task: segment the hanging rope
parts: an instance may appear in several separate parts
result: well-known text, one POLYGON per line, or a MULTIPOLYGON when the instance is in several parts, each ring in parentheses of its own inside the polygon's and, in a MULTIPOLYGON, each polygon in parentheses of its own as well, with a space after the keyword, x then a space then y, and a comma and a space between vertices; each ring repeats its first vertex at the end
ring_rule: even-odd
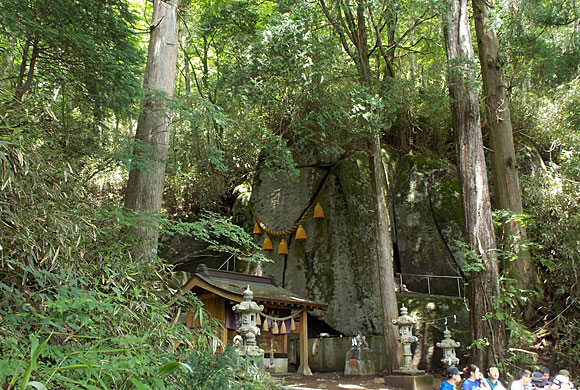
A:
POLYGON ((284 317, 278 317, 270 316, 264 313, 260 312, 260 316, 273 321, 283 321, 298 317, 302 311, 306 310, 305 309, 301 309, 296 312, 288 316, 284 317))
POLYGON ((299 225, 304 225, 305 223, 311 215, 329 179, 331 173, 337 165, 335 164, 327 173, 316 195, 311 202, 309 206, 298 221, 290 228, 286 230, 280 231, 274 230, 267 227, 260 219, 256 214, 252 206, 250 204, 249 207, 250 211, 254 219, 261 229, 269 235, 275 237, 283 237, 292 235, 298 229, 299 225))
MULTIPOLYGON (((300 315, 305 309, 301 309, 296 312, 288 316, 282 317, 278 317, 270 316, 264 313, 263 312, 259 313, 258 320, 263 316, 264 318, 262 326, 262 331, 270 331, 274 334, 283 334, 288 333, 285 322, 290 319, 290 330, 291 332, 295 330, 295 325, 294 318, 300 315), (282 324, 279 329, 278 323, 282 324), (268 320, 270 320, 270 324, 268 324, 268 320)), ((258 323, 261 321, 256 321, 258 323)))

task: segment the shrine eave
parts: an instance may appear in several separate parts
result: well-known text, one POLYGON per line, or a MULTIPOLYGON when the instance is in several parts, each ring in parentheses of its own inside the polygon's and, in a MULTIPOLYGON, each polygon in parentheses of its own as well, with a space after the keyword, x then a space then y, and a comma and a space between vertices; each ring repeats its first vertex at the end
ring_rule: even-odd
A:
POLYGON ((243 292, 248 286, 253 293, 253 300, 262 304, 284 306, 292 308, 302 309, 300 308, 326 310, 327 304, 315 301, 305 299, 281 287, 275 285, 275 282, 270 278, 268 278, 225 271, 211 270, 207 268, 201 272, 195 273, 182 288, 181 292, 204 290, 235 302, 241 302, 243 297, 243 292))

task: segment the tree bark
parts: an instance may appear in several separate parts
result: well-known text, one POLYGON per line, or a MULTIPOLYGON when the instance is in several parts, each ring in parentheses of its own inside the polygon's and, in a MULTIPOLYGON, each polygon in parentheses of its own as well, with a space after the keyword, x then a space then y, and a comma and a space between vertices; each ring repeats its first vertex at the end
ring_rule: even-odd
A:
POLYGON ((383 327, 386 344, 387 360, 387 370, 391 373, 398 368, 400 351, 397 339, 398 335, 397 328, 392 321, 397 319, 398 315, 397 301, 394 286, 395 286, 393 262, 393 245, 391 235, 391 221, 385 191, 387 183, 383 162, 379 135, 376 135, 371 142, 370 169, 373 197, 375 210, 374 215, 375 223, 377 259, 380 284, 379 282, 383 316, 383 327))
POLYGON ((15 101, 21 102, 23 97, 32 85, 37 60, 39 53, 39 38, 37 33, 33 35, 29 34, 24 46, 22 60, 15 90, 15 101), (28 62, 28 52, 32 45, 32 51, 28 62))
MULTIPOLYGON (((369 171, 372 187, 374 206, 375 231, 377 260, 383 317, 383 328, 387 352, 386 369, 390 373, 397 369, 401 354, 400 348, 397 339, 397 328, 392 323, 398 316, 398 310, 396 296, 394 288, 395 284, 393 265, 393 245, 390 233, 391 223, 389 211, 385 194, 386 177, 382 161, 382 152, 379 133, 371 138, 369 145, 369 171)), ((368 88, 372 88, 372 79, 370 63, 370 53, 366 20, 371 17, 373 27, 370 33, 374 35, 376 42, 380 42, 380 48, 383 52, 383 58, 388 69, 392 69, 388 56, 382 45, 379 23, 374 21, 369 4, 361 0, 352 5, 339 1, 335 4, 337 9, 335 17, 324 0, 319 0, 322 10, 338 35, 343 48, 353 61, 357 70, 360 84, 368 88)), ((390 56, 395 52, 391 51, 390 56)))
POLYGON ((154 4, 147 61, 143 85, 145 94, 141 102, 141 110, 136 131, 133 164, 126 189, 125 208, 138 213, 137 224, 130 229, 136 239, 132 252, 133 256, 140 261, 149 261, 156 255, 158 239, 158 221, 153 215, 159 213, 161 209, 167 153, 169 143, 170 115, 163 98, 172 96, 174 88, 178 47, 178 27, 177 12, 178 0, 154 0, 154 4))
POLYGON ((474 86, 476 78, 473 50, 469 33, 469 23, 467 9, 467 0, 447 0, 448 13, 444 15, 443 24, 448 62, 448 86, 451 99, 451 108, 456 145, 459 179, 461 185, 465 235, 469 252, 472 256, 466 256, 466 272, 468 280, 467 294, 468 298, 473 341, 488 340, 489 347, 471 349, 473 362, 481 367, 487 367, 502 361, 506 343, 504 324, 487 315, 495 312, 494 301, 500 295, 498 265, 494 258, 496 249, 495 233, 493 227, 486 165, 483 147, 477 88, 474 86))
MULTIPOLYGON (((503 76, 502 64, 499 55, 499 41, 489 19, 490 3, 486 0, 472 0, 475 27, 478 43, 478 48, 483 84, 491 149, 491 165, 494 181, 494 188, 497 208, 518 213, 523 211, 516 161, 510 112, 503 76)), ((514 260, 506 263, 503 268, 508 271, 509 276, 518 282, 519 287, 531 290, 537 290, 538 286, 537 270, 534 266, 528 249, 524 246, 518 245, 526 240, 526 228, 516 220, 504 225, 502 231, 503 235, 504 247, 515 252, 519 256, 514 260)))

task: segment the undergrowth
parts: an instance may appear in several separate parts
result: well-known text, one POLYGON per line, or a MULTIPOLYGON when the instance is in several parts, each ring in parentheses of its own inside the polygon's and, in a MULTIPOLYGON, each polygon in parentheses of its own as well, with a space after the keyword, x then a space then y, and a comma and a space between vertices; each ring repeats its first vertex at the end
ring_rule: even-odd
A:
MULTIPOLYGON (((200 302, 193 296, 183 296, 170 288, 171 270, 160 258, 144 263, 130 258, 132 238, 124 231, 133 220, 106 191, 100 192, 94 181, 99 172, 116 169, 114 163, 99 155, 70 159, 57 137, 51 138, 51 124, 32 120, 38 113, 4 107, 0 120, 0 303, 0 389, 174 389, 206 389, 223 388, 208 382, 194 386, 188 378, 210 367, 222 364, 230 368, 220 371, 220 382, 236 384, 229 387, 240 390, 250 382, 255 389, 272 385, 265 374, 243 375, 234 368, 230 354, 216 355, 219 324, 207 320, 200 329, 190 330, 177 321, 179 314, 189 310, 198 316, 203 312, 200 302), (107 160, 112 166, 102 165, 107 160)), ((241 256, 250 252, 247 247, 249 240, 236 230, 227 229, 227 221, 209 214, 199 223, 210 224, 215 234, 233 232, 231 249, 241 256)), ((192 235, 198 230, 195 226, 175 225, 175 230, 189 229, 192 235)), ((165 221, 164 225, 168 230, 172 223, 165 221)), ((205 240, 217 240, 210 234, 205 240)))

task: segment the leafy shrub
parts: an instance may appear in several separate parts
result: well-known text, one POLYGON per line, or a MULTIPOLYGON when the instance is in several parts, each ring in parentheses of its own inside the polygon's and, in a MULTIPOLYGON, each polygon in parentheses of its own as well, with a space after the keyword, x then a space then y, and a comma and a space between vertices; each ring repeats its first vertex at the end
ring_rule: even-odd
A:
MULTIPOLYGON (((58 136, 44 127, 48 125, 33 107, 28 112, 23 105, 15 108, 6 104, 0 123, 0 275, 0 388, 25 389, 31 386, 38 389, 153 389, 173 388, 179 378, 160 375, 167 362, 184 361, 192 350, 211 355, 217 340, 217 323, 205 320, 203 328, 191 331, 175 321, 181 310, 189 310, 203 316, 202 304, 192 296, 180 296, 170 288, 171 270, 160 258, 147 263, 136 262, 129 253, 133 238, 123 232, 135 219, 120 208, 116 200, 92 184, 96 173, 88 167, 103 165, 103 160, 115 165, 103 155, 70 159, 66 152, 66 142, 58 143, 58 136)), ((248 239, 213 214, 202 220, 216 233, 231 234, 234 245, 247 245, 248 239)), ((195 227, 187 225, 190 233, 195 234, 195 227)), ((174 231, 186 228, 176 223, 174 231)), ((237 254, 249 253, 246 247, 237 254)))
POLYGON ((223 354, 219 355, 214 354, 206 350, 195 350, 189 357, 185 365, 189 370, 180 370, 184 375, 178 374, 174 374, 177 378, 181 389, 204 390, 271 390, 280 388, 279 382, 266 373, 257 368, 254 364, 238 356, 233 349, 229 348, 223 354))

